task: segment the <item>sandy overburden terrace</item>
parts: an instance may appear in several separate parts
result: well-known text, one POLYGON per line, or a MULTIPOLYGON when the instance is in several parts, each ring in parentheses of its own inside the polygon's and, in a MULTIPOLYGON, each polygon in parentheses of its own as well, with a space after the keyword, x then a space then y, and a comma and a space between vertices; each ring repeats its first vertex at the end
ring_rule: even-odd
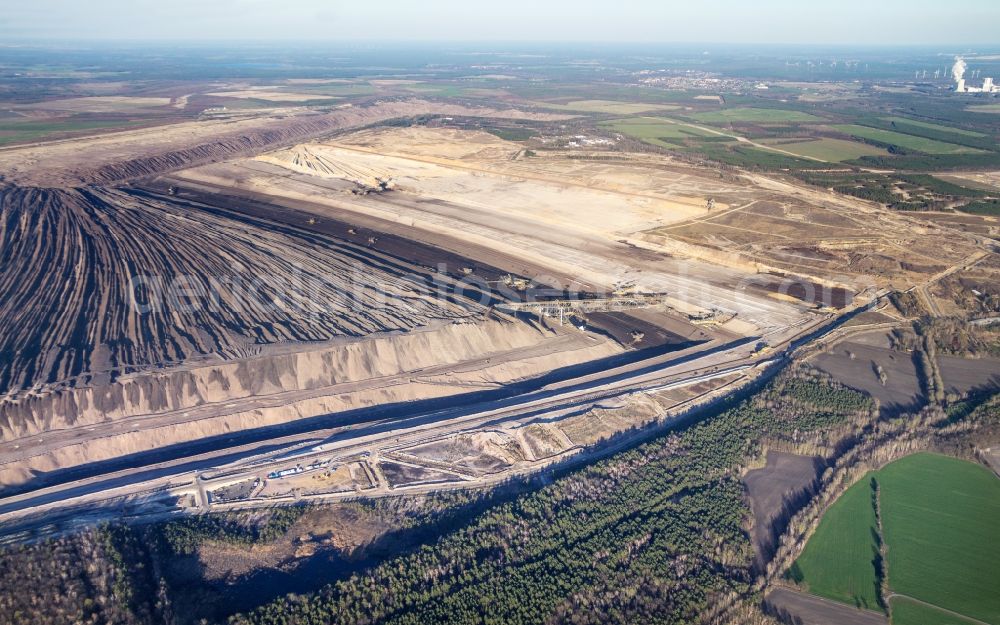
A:
POLYGON ((173 176, 179 182, 219 191, 246 192, 325 217, 356 216, 404 226, 409 237, 428 238, 461 254, 471 247, 498 253, 536 267, 558 286, 575 285, 586 290, 609 292, 621 282, 634 282, 640 291, 670 294, 675 309, 697 315, 716 308, 736 315, 729 328, 744 335, 782 329, 801 320, 801 308, 765 295, 751 296, 738 288, 754 266, 731 268, 666 254, 639 239, 642 232, 704 217, 709 196, 716 200, 716 213, 754 203, 752 186, 722 182, 713 172, 646 155, 544 151, 532 156, 522 146, 482 132, 437 128, 391 128, 359 131, 330 140, 303 144, 254 157, 188 169, 173 176), (359 196, 353 192, 359 184, 372 185, 378 180, 391 180, 391 192, 359 196))
POLYGON ((421 128, 362 131, 333 141, 302 145, 260 156, 257 160, 315 176, 344 179, 391 178, 400 191, 460 204, 481 213, 499 213, 528 232, 559 227, 568 234, 613 236, 683 220, 704 212, 707 195, 688 197, 686 192, 709 193, 712 185, 700 185, 700 189, 685 187, 677 176, 668 176, 630 164, 600 163, 565 159, 525 157, 523 147, 482 132, 421 128))

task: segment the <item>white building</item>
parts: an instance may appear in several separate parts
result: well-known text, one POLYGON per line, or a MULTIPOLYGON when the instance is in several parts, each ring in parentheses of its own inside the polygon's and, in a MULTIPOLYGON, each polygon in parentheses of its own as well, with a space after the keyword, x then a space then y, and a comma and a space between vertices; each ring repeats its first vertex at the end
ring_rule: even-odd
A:
MULTIPOLYGON (((954 65, 951 70, 952 76, 955 82, 955 92, 960 93, 1000 93, 1000 86, 994 84, 992 77, 986 77, 984 78, 982 87, 972 87, 967 85, 964 75, 967 69, 967 65, 964 59, 960 56, 956 56, 954 65)), ((973 71, 973 78, 978 78, 980 70, 973 71)))
POLYGON ((955 91, 959 93, 1000 93, 1000 85, 994 84, 992 77, 985 77, 983 81, 982 87, 967 86, 964 78, 956 81, 956 86, 955 91))

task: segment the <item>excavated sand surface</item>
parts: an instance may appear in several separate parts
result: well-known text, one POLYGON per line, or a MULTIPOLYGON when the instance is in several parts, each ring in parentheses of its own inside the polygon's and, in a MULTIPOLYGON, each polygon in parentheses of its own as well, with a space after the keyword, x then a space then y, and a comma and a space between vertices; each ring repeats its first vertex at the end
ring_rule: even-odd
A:
POLYGON ((714 308, 738 314, 737 331, 752 333, 779 330, 802 320, 801 306, 762 295, 753 298, 739 288, 747 276, 746 271, 670 257, 637 237, 649 229, 704 213, 704 199, 691 199, 697 187, 719 192, 721 203, 746 201, 752 187, 730 185, 727 191, 703 171, 641 156, 621 162, 583 161, 559 153, 517 158, 519 148, 485 133, 439 129, 391 129, 356 132, 333 141, 316 142, 276 151, 254 158, 188 169, 174 176, 182 182, 270 195, 280 202, 301 202, 303 207, 323 217, 323 206, 413 228, 415 238, 422 232, 455 242, 449 249, 460 252, 464 244, 492 250, 551 272, 549 283, 578 283, 589 289, 610 289, 617 283, 633 280, 641 291, 669 293, 673 307, 690 314, 714 308), (391 179, 392 192, 360 197, 347 192, 356 181, 369 184, 376 179, 391 179), (649 182, 631 188, 629 180, 649 182))
MULTIPOLYGON (((247 114, 0 149, 0 351, 0 438, 1 482, 19 483, 33 474, 239 430, 379 404, 410 401, 491 387, 622 351, 612 342, 552 332, 511 320, 484 320, 485 308, 472 300, 446 293, 428 270, 365 246, 171 197, 151 195, 120 183, 200 164, 256 154, 266 149, 393 118, 433 114, 556 120, 570 117, 398 99, 322 112, 299 109, 247 114)), ((170 102, 106 99, 67 100, 57 106, 152 106, 170 102)))
POLYGON ((557 225, 571 231, 612 236, 678 221, 704 212, 705 198, 688 197, 680 193, 695 191, 691 188, 676 189, 679 176, 662 176, 661 172, 636 166, 545 158, 514 159, 522 147, 485 133, 442 129, 410 128, 359 132, 334 142, 306 144, 264 155, 257 159, 304 173, 325 177, 366 181, 376 177, 391 178, 399 190, 461 204, 478 210, 500 212, 512 219, 548 227, 557 225))
MULTIPOLYGON (((619 345, 574 331, 556 332, 506 318, 484 318, 486 308, 470 299, 445 293, 429 271, 363 245, 165 195, 157 196, 121 183, 129 180, 258 153, 265 149, 392 118, 431 113, 553 120, 567 117, 412 101, 385 102, 322 113, 291 109, 281 114, 239 116, 0 149, 0 348, 0 484, 18 484, 45 472, 222 434, 341 411, 491 388, 621 352, 619 345)), ((499 159, 505 147, 487 144, 499 159)))
POLYGON ((575 332, 560 334, 521 322, 496 320, 446 325, 440 328, 357 341, 323 350, 268 357, 157 376, 141 376, 104 388, 74 390, 7 407, 8 415, 3 431, 5 438, 75 425, 78 431, 98 425, 100 436, 81 442, 71 439, 52 451, 53 440, 44 446, 33 444, 35 439, 0 444, 0 484, 20 484, 35 472, 49 471, 239 430, 274 425, 308 417, 386 404, 451 395, 500 385, 547 373, 551 370, 620 353, 622 348, 609 341, 600 341, 575 332), (141 430, 121 432, 115 421, 127 418, 141 430))

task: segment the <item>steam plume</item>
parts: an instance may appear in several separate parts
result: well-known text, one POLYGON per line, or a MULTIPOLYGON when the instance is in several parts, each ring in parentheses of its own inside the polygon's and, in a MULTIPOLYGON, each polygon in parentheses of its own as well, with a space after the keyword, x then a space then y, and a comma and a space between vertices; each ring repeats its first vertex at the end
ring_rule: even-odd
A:
POLYGON ((955 57, 955 62, 953 66, 951 71, 953 77, 956 82, 960 81, 963 77, 967 67, 966 63, 962 57, 955 57))

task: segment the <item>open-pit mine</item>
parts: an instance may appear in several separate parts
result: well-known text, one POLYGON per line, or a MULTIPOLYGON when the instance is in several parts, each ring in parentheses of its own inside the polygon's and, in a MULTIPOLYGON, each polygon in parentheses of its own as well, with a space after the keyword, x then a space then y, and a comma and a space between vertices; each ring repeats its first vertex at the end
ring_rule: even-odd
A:
POLYGON ((573 119, 571 113, 466 106, 397 98, 319 112, 306 110, 215 118, 0 149, 0 516, 9 536, 124 515, 141 517, 490 484, 518 475, 603 454, 678 421, 770 374, 798 348, 876 300, 882 286, 844 265, 813 263, 790 268, 753 245, 730 249, 753 228, 734 225, 720 232, 720 217, 760 214, 793 230, 796 214, 838 213, 843 207, 759 177, 730 177, 660 154, 558 149, 535 151, 485 132, 447 124, 453 120, 523 120, 552 124, 573 119))
MULTIPOLYGON (((956 60, 945 44, 886 46, 838 45, 683 43, 697 28, 837 38, 835 24, 818 33, 762 3, 747 4, 738 22, 650 6, 578 7, 413 3, 388 9, 315 2, 171 3, 166 9, 100 0, 61 12, 44 0, 2 14, 0 56, 0 625, 533 625, 553 623, 650 623, 703 625, 1000 623, 1000 431, 1000 103, 997 50, 972 45, 956 60), (172 37, 158 42, 124 26, 131 12, 172 37), (462 41, 418 41, 463 24, 462 41), (664 43, 613 40, 638 28, 664 43), (479 26, 512 37, 507 43, 477 38, 479 26), (60 43, 30 40, 47 22, 60 43)), ((904 37, 905 28, 882 28, 880 38, 904 37)))

